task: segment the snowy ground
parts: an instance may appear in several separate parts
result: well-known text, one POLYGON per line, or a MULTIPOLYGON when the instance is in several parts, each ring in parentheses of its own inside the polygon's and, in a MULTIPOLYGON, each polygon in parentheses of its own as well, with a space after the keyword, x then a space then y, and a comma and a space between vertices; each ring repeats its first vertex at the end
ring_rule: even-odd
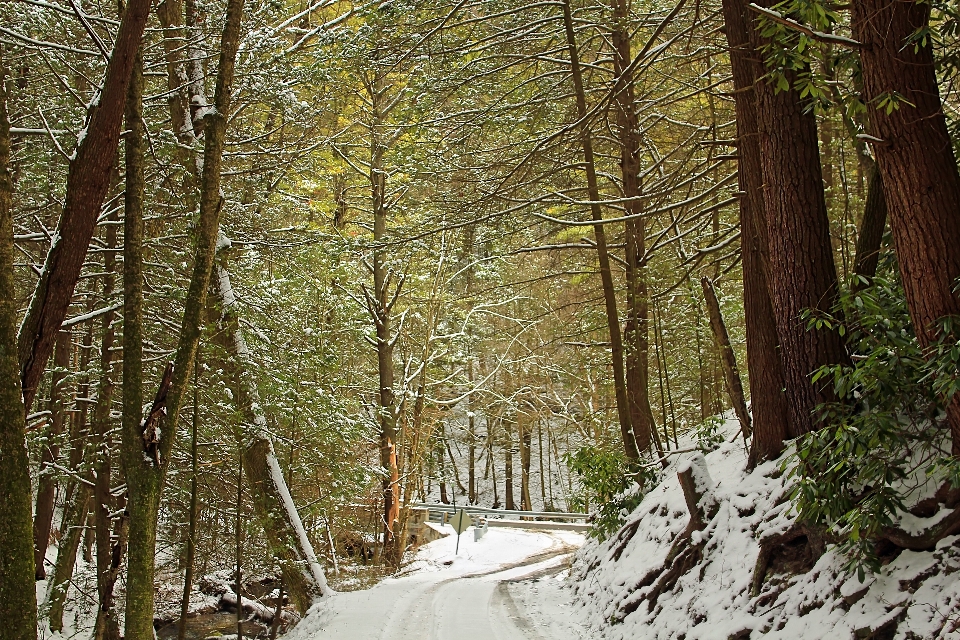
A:
POLYGON ((704 531, 694 534, 703 543, 701 560, 661 592, 656 589, 668 551, 688 523, 689 515, 677 477, 678 466, 699 454, 684 454, 675 459, 659 484, 627 518, 627 525, 605 543, 588 542, 577 555, 572 570, 577 612, 586 620, 588 637, 609 640, 828 640, 837 639, 908 640, 960 640, 960 535, 942 539, 934 551, 904 551, 863 583, 843 569, 846 558, 833 546, 811 566, 798 573, 770 569, 758 596, 750 595, 750 585, 759 550, 759 540, 787 529, 793 520, 787 497, 790 487, 777 462, 766 462, 747 474, 744 445, 736 439, 736 421, 726 422, 727 442, 703 458, 716 511, 704 531))
POLYGON ((472 527, 463 533, 456 554, 456 535, 448 524, 448 536, 422 547, 399 577, 387 579, 369 590, 341 593, 319 604, 286 638, 293 640, 317 640, 324 638, 352 640, 581 640, 586 637, 570 605, 573 594, 564 586, 569 572, 565 569, 573 552, 583 543, 583 536, 575 533, 492 529, 479 541, 475 541, 472 527))

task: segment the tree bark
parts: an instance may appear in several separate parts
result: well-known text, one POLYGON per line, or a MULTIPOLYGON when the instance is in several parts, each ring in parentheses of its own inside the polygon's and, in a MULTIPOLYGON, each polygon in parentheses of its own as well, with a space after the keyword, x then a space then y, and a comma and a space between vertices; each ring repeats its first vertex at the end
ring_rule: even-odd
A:
MULTIPOLYGON (((115 335, 113 324, 115 313, 109 312, 102 317, 101 371, 92 423, 93 433, 99 449, 95 464, 95 480, 93 514, 95 520, 97 581, 99 606, 95 627, 95 640, 117 640, 120 636, 119 625, 113 610, 113 585, 110 579, 113 558, 112 523, 111 515, 116 507, 111 492, 111 479, 113 442, 110 416, 115 381, 119 372, 113 361, 113 351, 115 335)), ((117 225, 111 224, 106 227, 106 245, 109 250, 104 255, 103 299, 108 305, 113 295, 116 264, 114 249, 117 245, 117 225)), ((110 216, 111 222, 119 222, 115 213, 110 216)))
POLYGON ((19 332, 18 347, 25 412, 29 411, 61 325, 69 308, 101 207, 109 187, 131 74, 151 4, 151 0, 129 0, 118 30, 116 42, 108 63, 100 99, 90 108, 86 130, 69 165, 64 205, 51 248, 46 257, 45 265, 19 332))
POLYGON ((52 474, 51 464, 59 458, 59 439, 64 427, 65 404, 61 387, 65 376, 63 372, 69 367, 71 340, 70 332, 62 331, 58 335, 54 352, 54 370, 52 374, 50 407, 51 411, 51 421, 46 433, 47 442, 41 454, 40 469, 38 475, 33 527, 35 558, 35 576, 37 580, 45 579, 46 574, 44 563, 52 524, 57 483, 52 474))
POLYGON ((521 414, 518 412, 518 435, 521 471, 521 510, 532 511, 532 502, 530 492, 531 445, 532 441, 532 431, 530 427, 530 423, 531 415, 523 414, 523 419, 521 419, 521 414))
MULTIPOLYGON (((956 291, 960 268, 960 178, 940 99, 932 45, 911 42, 912 36, 929 25, 930 4, 889 0, 858 0, 852 4, 852 23, 854 35, 862 45, 860 53, 865 103, 873 106, 869 124, 872 136, 880 140, 873 145, 880 172, 903 285, 912 322, 922 347, 927 348, 941 336, 937 321, 947 316, 960 314, 960 299, 956 291), (881 101, 900 96, 889 110, 881 101)), ((960 456, 960 394, 955 394, 947 409, 952 436, 954 456, 960 456)))
POLYGON ((14 246, 12 208, 13 185, 10 164, 10 125, 7 111, 6 68, 3 53, 4 45, 0 45, 0 603, 13 614, 0 626, 0 640, 24 640, 37 638, 37 615, 32 527, 31 484, 25 434, 24 406, 21 393, 16 334, 17 310, 14 271, 14 246))
MULTIPOLYGON (((631 427, 638 451, 643 452, 649 449, 652 441, 656 443, 658 452, 662 447, 656 434, 649 394, 649 306, 646 273, 646 223, 642 217, 625 222, 626 259, 627 317, 623 330, 626 388, 631 427)), ((622 194, 625 199, 624 216, 641 214, 642 206, 639 200, 642 191, 639 175, 639 126, 637 121, 633 75, 629 68, 632 59, 627 20, 627 0, 612 0, 614 21, 611 37, 614 50, 614 73, 617 79, 614 94, 619 139, 622 194)))
POLYGON ((180 621, 178 627, 178 640, 186 640, 186 621, 189 610, 190 599, 192 590, 195 558, 196 534, 196 529, 198 510, 198 486, 197 479, 199 459, 198 440, 199 416, 199 348, 197 361, 194 366, 193 409, 191 436, 191 467, 190 494, 188 518, 188 531, 186 543, 186 562, 184 583, 181 601, 180 621))
MULTIPOLYGON (((603 224, 594 224, 594 232, 611 346, 611 353, 617 411, 624 452, 628 460, 635 461, 639 458, 638 444, 631 425, 630 409, 627 396, 624 366, 624 353, 616 298, 605 233, 603 224)), ((571 65, 571 77, 573 82, 588 191, 592 219, 599 223, 603 220, 594 157, 591 132, 587 118, 586 100, 571 9, 569 0, 563 0, 562 5, 566 39, 571 65)))
POLYGON ((505 509, 510 510, 515 510, 516 506, 514 497, 513 454, 512 432, 509 419, 505 418, 500 421, 503 428, 503 434, 505 466, 504 476, 505 488, 504 492, 505 498, 505 509))
MULTIPOLYGON (((128 549, 128 572, 125 629, 126 640, 153 640, 155 542, 161 489, 175 440, 180 409, 190 380, 202 326, 202 321, 215 255, 222 201, 220 193, 222 156, 239 42, 244 0, 228 0, 222 37, 213 109, 205 112, 205 133, 199 218, 196 230, 196 246, 193 272, 185 302, 180 334, 172 374, 165 375, 156 396, 154 409, 142 428, 131 421, 125 421, 122 449, 128 487, 130 522, 128 549)), ((140 208, 136 215, 142 220, 143 173, 134 189, 136 201, 131 201, 131 208, 140 208)), ((142 137, 138 149, 131 155, 142 158, 142 137)), ((131 99, 132 104, 140 105, 140 99, 131 99)))
POLYGON ((257 387, 252 375, 253 367, 249 351, 240 328, 235 298, 227 271, 218 263, 212 286, 215 301, 219 309, 219 320, 215 340, 224 347, 228 354, 225 369, 233 382, 237 408, 243 417, 243 461, 256 515, 264 529, 270 551, 280 566, 287 591, 302 614, 321 597, 332 594, 301 521, 277 460, 257 387))
MULTIPOLYGON (((867 171, 867 195, 864 207, 863 217, 858 235, 854 265, 854 274, 868 279, 875 277, 879 259, 883 236, 887 220, 887 209, 886 200, 883 189, 883 180, 876 162, 870 161, 867 171)), ((855 288, 860 285, 855 282, 855 288)))
MULTIPOLYGON (((758 128, 760 141, 768 251, 768 283, 781 349, 785 387, 790 410, 789 437, 797 437, 813 430, 816 423, 815 408, 835 398, 827 381, 812 383, 811 376, 820 366, 849 363, 840 334, 828 329, 810 330, 801 315, 804 311, 831 312, 837 293, 837 276, 832 251, 820 161, 816 122, 812 111, 807 111, 793 85, 797 74, 793 71, 784 71, 791 88, 780 92, 772 82, 762 80, 756 83, 758 128)), ((761 52, 766 41, 754 30, 754 49, 761 52)))
POLYGON ((735 356, 722 315, 720 306, 713 283, 707 276, 702 276, 701 282, 714 338, 719 354, 726 388, 735 412, 741 425, 741 432, 745 440, 751 436, 752 432, 751 420, 747 407, 742 384, 735 356))
MULTIPOLYGON (((398 410, 395 398, 395 373, 393 356, 396 339, 393 333, 391 313, 402 288, 402 279, 391 292, 392 273, 387 264, 386 249, 378 248, 373 251, 373 265, 374 290, 372 296, 367 294, 368 311, 375 324, 379 387, 380 460, 384 475, 382 482, 383 510, 383 557, 388 565, 398 567, 402 556, 399 540, 398 522, 400 513, 400 494, 397 443, 398 410)), ((367 85, 371 106, 370 172, 371 202, 374 218, 374 243, 381 243, 387 237, 386 172, 383 166, 386 149, 380 133, 386 116, 383 103, 386 91, 381 78, 377 78, 367 85)))
POLYGON ((777 458, 790 431, 788 403, 784 391, 783 370, 775 321, 767 281, 767 241, 762 169, 755 86, 763 73, 758 52, 754 49, 750 35, 751 25, 746 1, 742 0, 723 0, 722 8, 733 76, 738 160, 739 208, 747 357, 753 425, 753 437, 749 459, 751 467, 761 460, 777 458))

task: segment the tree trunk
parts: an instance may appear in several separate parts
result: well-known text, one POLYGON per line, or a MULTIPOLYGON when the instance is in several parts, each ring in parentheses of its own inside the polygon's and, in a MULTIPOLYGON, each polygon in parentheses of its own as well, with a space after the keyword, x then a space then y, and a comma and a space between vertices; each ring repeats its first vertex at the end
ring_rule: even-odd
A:
POLYGON ((639 458, 638 444, 633 432, 626 388, 622 340, 616 298, 605 233, 601 208, 599 190, 594 160, 591 131, 586 117, 587 113, 585 91, 583 84, 572 14, 569 0, 563 0, 562 4, 567 46, 571 64, 571 75, 574 87, 586 176, 592 219, 599 224, 594 224, 594 232, 611 346, 611 353, 617 411, 624 452, 628 460, 634 461, 639 458))
POLYGON ((198 445, 199 410, 199 356, 194 368, 193 411, 191 435, 191 466, 190 495, 188 519, 188 532, 186 544, 186 562, 184 584, 181 601, 181 612, 178 630, 178 640, 185 640, 186 632, 186 619, 189 612, 189 606, 192 589, 195 558, 196 532, 198 501, 198 488, 197 479, 199 458, 198 445))
MULTIPOLYGON (((467 397, 468 411, 468 454, 469 458, 468 477, 468 499, 470 504, 477 504, 476 459, 476 425, 474 409, 474 395, 471 390, 467 397)), ((468 362, 468 383, 472 391, 474 383, 474 362, 472 358, 468 362)))
POLYGON ((505 510, 516 510, 513 487, 513 455, 512 432, 509 420, 505 418, 500 421, 503 428, 503 433, 505 465, 504 477, 505 485, 505 510))
POLYGON ((58 335, 54 352, 54 370, 52 374, 50 407, 51 413, 51 422, 46 434, 47 443, 42 452, 37 484, 38 485, 33 528, 35 559, 35 576, 37 580, 45 579, 46 575, 44 563, 52 524, 57 483, 52 476, 53 472, 49 465, 59 459, 59 439, 64 427, 65 404, 61 387, 63 383, 64 374, 70 363, 71 337, 69 331, 61 331, 58 335))
POLYGON ((783 372, 775 321, 767 281, 767 242, 760 141, 758 129, 755 85, 763 74, 759 54, 752 45, 750 36, 751 24, 745 0, 723 0, 722 7, 733 75, 735 111, 737 134, 739 205, 747 358, 753 425, 753 434, 749 466, 754 466, 758 461, 777 458, 789 433, 789 409, 784 391, 783 372))
POLYGON ((121 495, 117 501, 117 508, 121 513, 114 524, 112 540, 110 548, 110 561, 106 572, 102 575, 103 585, 103 593, 96 631, 95 640, 120 640, 120 631, 114 608, 114 592, 116 583, 119 577, 123 559, 127 544, 129 518, 125 509, 126 501, 125 495, 121 495))
POLYGON ((92 483, 88 481, 78 483, 72 501, 66 506, 63 517, 62 533, 53 575, 49 583, 46 606, 48 611, 50 631, 59 632, 63 630, 63 611, 70 580, 73 574, 79 549, 88 517, 89 504, 92 493, 92 483))
MULTIPOLYGON (((883 180, 876 162, 870 160, 867 172, 867 195, 864 207, 863 217, 857 240, 854 270, 855 275, 870 279, 875 277, 885 228, 887 220, 887 209, 886 200, 883 189, 883 180)), ((859 283, 855 283, 855 287, 859 287, 859 283)))
MULTIPOLYGON (((786 392, 790 410, 789 437, 797 437, 813 430, 816 424, 815 408, 820 404, 834 399, 830 385, 824 379, 814 385, 810 377, 820 366, 849 363, 848 357, 839 334, 829 329, 807 330, 807 323, 800 315, 806 310, 830 312, 836 299, 837 281, 825 202, 815 116, 805 109, 798 92, 793 87, 797 72, 785 71, 790 89, 778 92, 774 83, 764 80, 756 82, 758 127, 760 142, 768 249, 768 284, 780 343, 786 392)), ((756 30, 754 49, 761 52, 765 43, 756 30)))
POLYGON ((29 412, 46 364, 53 350, 55 340, 72 300, 73 295, 105 196, 109 187, 131 74, 151 5, 151 0, 129 0, 118 30, 113 52, 110 57, 99 99, 90 109, 85 135, 80 142, 69 167, 64 205, 55 235, 56 240, 51 247, 18 336, 18 347, 25 411, 29 412))
MULTIPOLYGON (((95 640, 116 639, 120 637, 119 626, 112 608, 113 600, 113 585, 110 580, 113 556, 112 527, 112 515, 115 506, 111 491, 111 475, 113 443, 110 415, 117 371, 113 361, 115 331, 113 326, 114 312, 107 312, 102 319, 103 332, 102 336, 100 378, 92 423, 92 429, 98 449, 95 465, 95 482, 93 506, 93 516, 95 521, 97 581, 99 606, 95 629, 95 640)), ((106 227, 106 244, 108 251, 104 253, 103 300, 108 303, 113 294, 116 264, 114 249, 117 245, 117 224, 111 224, 106 227)), ((116 213, 110 215, 111 222, 118 222, 116 213)))
MULTIPOLYGON (((927 348, 941 336, 938 321, 946 316, 960 314, 960 299, 955 289, 960 272, 960 178, 939 95, 932 45, 911 42, 911 37, 929 26, 930 4, 888 0, 858 0, 851 5, 854 36, 861 42, 861 61, 865 103, 876 107, 870 114, 871 135, 882 141, 873 144, 880 172, 901 275, 912 322, 922 347, 927 348), (900 96, 889 110, 882 103, 883 99, 893 100, 893 96, 900 96)), ((954 456, 960 456, 960 394, 955 394, 948 408, 954 456)))
POLYGON ((702 276, 701 282, 716 346, 719 353, 726 388, 735 412, 741 425, 741 432, 745 440, 751 436, 752 432, 750 415, 747 409, 744 393, 736 359, 722 315, 720 306, 713 283, 707 276, 702 276))
MULTIPOLYGON (((623 329, 626 387, 631 426, 638 451, 648 451, 652 440, 656 443, 658 451, 662 448, 656 434, 649 393, 649 306, 646 273, 646 223, 642 217, 625 222, 627 305, 627 318, 623 329)), ((619 138, 621 174, 625 216, 641 214, 639 166, 639 139, 632 71, 627 70, 632 59, 627 20, 627 0, 612 0, 614 24, 611 35, 614 52, 614 73, 617 79, 614 94, 619 138)))
POLYGON ((233 382, 237 408, 243 417, 243 461, 256 515, 265 531, 269 548, 281 569, 288 592, 302 614, 321 597, 332 594, 301 521, 277 460, 257 386, 251 372, 255 370, 240 327, 235 298, 228 274, 222 265, 218 263, 213 284, 214 297, 220 311, 216 341, 226 349, 228 356, 225 369, 233 382))
MULTIPOLYGON (((374 322, 377 336, 376 345, 378 358, 380 438, 380 460, 384 475, 382 482, 383 510, 383 557, 390 566, 398 567, 402 556, 396 528, 400 513, 399 471, 397 461, 397 410, 394 391, 395 375, 393 356, 395 341, 393 334, 391 313, 402 289, 402 279, 391 292, 392 273, 387 265, 386 249, 376 248, 373 255, 374 296, 367 295, 368 310, 374 322)), ((374 215, 374 243, 382 242, 387 237, 386 172, 383 168, 383 160, 386 150, 379 132, 385 118, 383 102, 386 90, 378 78, 367 86, 372 107, 369 180, 371 188, 371 202, 374 215)))
MULTIPOLYGON (((125 421, 122 448, 128 486, 130 521, 128 549, 128 573, 125 624, 125 640, 153 640, 155 543, 161 488, 175 439, 177 423, 185 392, 189 384, 202 326, 202 319, 214 261, 222 200, 220 193, 222 155, 239 42, 244 0, 228 0, 224 27, 221 39, 220 56, 213 109, 205 113, 205 135, 199 218, 196 230, 196 248, 193 272, 186 298, 173 371, 168 367, 155 398, 154 406, 143 427, 131 421, 125 421)), ((128 201, 131 209, 141 209, 134 214, 142 221, 143 180, 141 171, 134 189, 128 181, 128 201)), ((137 140, 137 148, 130 156, 142 159, 143 139, 139 134, 127 138, 137 140)), ((140 109, 139 95, 129 101, 140 109)))
POLYGON ((32 526, 31 486, 28 455, 25 438, 24 404, 22 399, 16 344, 17 308, 14 272, 14 247, 12 209, 13 184, 10 163, 10 127, 6 103, 6 68, 3 56, 4 45, 0 45, 0 601, 11 614, 0 627, 0 640, 25 640, 37 637, 37 612, 32 526))
POLYGON ((532 431, 530 427, 530 423, 531 415, 518 412, 518 421, 517 419, 519 448, 521 468, 521 510, 532 511, 532 504, 530 492, 531 447, 532 437, 532 431))

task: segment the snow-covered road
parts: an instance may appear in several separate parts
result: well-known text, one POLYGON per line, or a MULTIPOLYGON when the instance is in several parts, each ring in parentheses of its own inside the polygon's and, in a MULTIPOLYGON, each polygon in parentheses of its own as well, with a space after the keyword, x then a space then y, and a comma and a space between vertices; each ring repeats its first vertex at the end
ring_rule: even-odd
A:
POLYGON ((304 620, 294 631, 297 640, 321 640, 329 638, 340 640, 580 640, 582 636, 570 607, 568 591, 559 588, 570 554, 583 542, 583 536, 574 533, 492 529, 479 541, 474 540, 471 528, 461 537, 459 554, 455 554, 455 534, 422 547, 402 576, 389 579, 368 590, 336 594, 304 620))

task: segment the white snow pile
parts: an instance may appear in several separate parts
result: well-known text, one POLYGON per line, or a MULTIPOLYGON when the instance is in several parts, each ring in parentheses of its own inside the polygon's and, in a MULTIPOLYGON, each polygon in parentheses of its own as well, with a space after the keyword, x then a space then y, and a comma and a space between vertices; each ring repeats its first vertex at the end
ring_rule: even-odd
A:
POLYGON ((738 640, 760 638, 794 640, 846 639, 923 640, 960 638, 960 535, 942 539, 935 550, 920 552, 905 550, 862 583, 844 570, 845 559, 834 545, 816 560, 804 535, 776 548, 757 596, 750 595, 761 539, 787 532, 793 523, 786 482, 777 462, 767 462, 746 474, 746 452, 741 441, 731 441, 702 458, 699 453, 679 455, 657 485, 627 519, 624 527, 604 543, 590 542, 577 554, 572 570, 575 600, 591 636, 617 640, 738 640), (689 467, 708 507, 706 529, 684 533, 691 518, 676 473, 689 467), (680 537, 688 538, 685 544, 675 544, 680 537))

